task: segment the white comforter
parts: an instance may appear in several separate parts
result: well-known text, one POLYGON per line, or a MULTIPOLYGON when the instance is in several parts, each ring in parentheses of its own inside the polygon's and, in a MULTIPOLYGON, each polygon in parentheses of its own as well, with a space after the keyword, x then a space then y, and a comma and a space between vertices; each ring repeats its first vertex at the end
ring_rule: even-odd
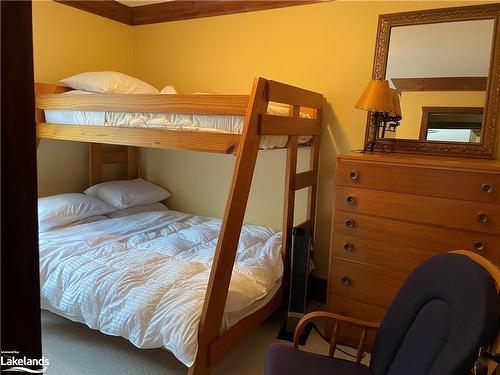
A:
MULTIPOLYGON (((187 366, 192 365, 196 354, 198 326, 212 260, 220 229, 221 220, 195 216, 174 211, 144 213, 113 219, 109 219, 40 233, 40 268, 42 307, 72 320, 84 323, 107 334, 125 337, 140 348, 165 347, 187 366)), ((227 302, 223 329, 236 322, 226 319, 232 313, 243 310, 256 301, 263 299, 281 278, 283 268, 280 253, 282 236, 271 229, 252 225, 245 225, 242 230, 227 302)))
MULTIPOLYGON (((220 115, 206 115, 184 114, 137 112, 128 112, 56 110, 46 109, 45 114, 46 122, 58 124, 69 124, 143 128, 165 128, 171 130, 182 130, 238 134, 242 133, 244 122, 244 116, 220 115)), ((289 136, 264 135, 261 138, 260 149, 285 148, 289 136)), ((288 105, 270 104, 268 108, 269 115, 288 116, 289 110, 288 105)), ((58 95, 79 94, 92 94, 81 90, 75 90, 58 95)), ((304 144, 310 141, 311 136, 299 136, 299 144, 304 144)), ((311 118, 307 113, 300 113, 301 118, 311 118)))

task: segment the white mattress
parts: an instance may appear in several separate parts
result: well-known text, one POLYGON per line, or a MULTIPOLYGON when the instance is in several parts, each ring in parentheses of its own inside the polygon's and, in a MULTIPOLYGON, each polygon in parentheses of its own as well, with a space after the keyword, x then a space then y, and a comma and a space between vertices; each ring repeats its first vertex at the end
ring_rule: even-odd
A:
MULTIPOLYGON (((183 131, 183 130, 226 133, 237 134, 241 134, 244 122, 244 116, 222 115, 205 115, 183 114, 159 113, 109 112, 81 111, 65 110, 44 110, 46 122, 57 124, 80 125, 108 126, 117 127, 162 128, 183 131)), ((288 141, 288 136, 262 136, 260 148, 267 149, 284 147, 288 141)), ((288 116, 288 107, 280 105, 269 105, 268 110, 269 114, 284 116, 288 116)), ((312 138, 309 136, 303 136, 299 137, 299 144, 305 144, 312 138)), ((308 114, 301 112, 301 117, 308 118, 308 114)), ((77 91, 71 91, 67 93, 74 93, 77 91)))
MULTIPOLYGON (((221 224, 220 219, 206 218, 168 210, 157 212, 146 212, 113 219, 102 219, 93 222, 56 229, 40 233, 40 270, 42 307, 74 321, 78 321, 107 334, 125 337, 139 348, 165 347, 187 366, 191 366, 196 355, 198 327, 212 260, 221 224)), ((281 234, 265 227, 245 225, 242 230, 228 296, 222 329, 225 330, 266 303, 278 290, 283 271, 281 252, 281 234)))

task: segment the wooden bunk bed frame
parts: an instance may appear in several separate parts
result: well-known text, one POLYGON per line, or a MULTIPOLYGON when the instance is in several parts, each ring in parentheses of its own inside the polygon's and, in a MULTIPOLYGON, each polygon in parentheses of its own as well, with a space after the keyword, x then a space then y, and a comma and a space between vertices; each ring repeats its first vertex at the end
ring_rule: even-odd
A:
POLYGON ((290 253, 294 214, 295 191, 308 187, 308 219, 301 225, 314 230, 316 204, 321 116, 323 98, 321 94, 262 78, 256 78, 250 95, 109 95, 105 94, 71 95, 53 95, 70 90, 61 86, 36 83, 35 88, 36 95, 37 138, 91 142, 90 184, 102 181, 101 166, 107 163, 128 162, 128 178, 134 178, 138 176, 137 147, 146 147, 236 154, 236 161, 217 246, 214 257, 200 321, 196 361, 189 370, 189 374, 196 375, 208 374, 221 358, 243 338, 281 306, 285 282, 273 298, 259 310, 243 319, 225 332, 221 333, 221 325, 240 234, 262 135, 288 135, 282 233, 282 251, 285 272, 282 280, 287 280, 290 270, 290 253), (245 116, 242 134, 211 133, 198 131, 182 131, 165 129, 67 125, 45 123, 43 109, 87 110, 102 111, 179 113, 245 116), (310 143, 310 171, 297 173, 298 137, 303 136, 312 136, 310 143), (290 109, 288 117, 266 114, 269 102, 287 104, 290 109), (128 145, 124 152, 114 151, 102 153, 102 144, 128 145), (300 118, 300 112, 309 112, 311 118, 300 118))

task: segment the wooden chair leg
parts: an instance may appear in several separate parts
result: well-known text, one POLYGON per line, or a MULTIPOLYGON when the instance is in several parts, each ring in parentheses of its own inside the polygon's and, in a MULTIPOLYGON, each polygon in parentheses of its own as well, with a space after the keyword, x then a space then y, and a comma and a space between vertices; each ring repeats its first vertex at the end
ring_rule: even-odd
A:
POLYGON ((356 362, 360 363, 363 358, 364 354, 364 347, 366 340, 367 330, 365 329, 363 329, 361 335, 358 346, 356 356, 356 362))
POLYGON ((339 329, 339 322, 335 322, 334 326, 330 343, 329 348, 329 356, 333 358, 336 350, 337 340, 338 333, 339 329))

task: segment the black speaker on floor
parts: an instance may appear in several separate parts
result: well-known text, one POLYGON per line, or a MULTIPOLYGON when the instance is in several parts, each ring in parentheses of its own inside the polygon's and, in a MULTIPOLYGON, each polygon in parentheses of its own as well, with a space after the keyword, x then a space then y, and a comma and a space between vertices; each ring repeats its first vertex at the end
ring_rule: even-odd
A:
MULTIPOLYGON (((290 287, 289 301, 287 313, 287 319, 280 332, 278 338, 283 340, 292 341, 295 329, 300 319, 306 314, 307 302, 307 291, 310 262, 310 253, 312 241, 312 231, 306 228, 296 227, 293 231, 291 251, 291 264, 290 287)), ((310 331, 310 327, 306 327, 300 341, 302 346, 304 344, 310 331)))

